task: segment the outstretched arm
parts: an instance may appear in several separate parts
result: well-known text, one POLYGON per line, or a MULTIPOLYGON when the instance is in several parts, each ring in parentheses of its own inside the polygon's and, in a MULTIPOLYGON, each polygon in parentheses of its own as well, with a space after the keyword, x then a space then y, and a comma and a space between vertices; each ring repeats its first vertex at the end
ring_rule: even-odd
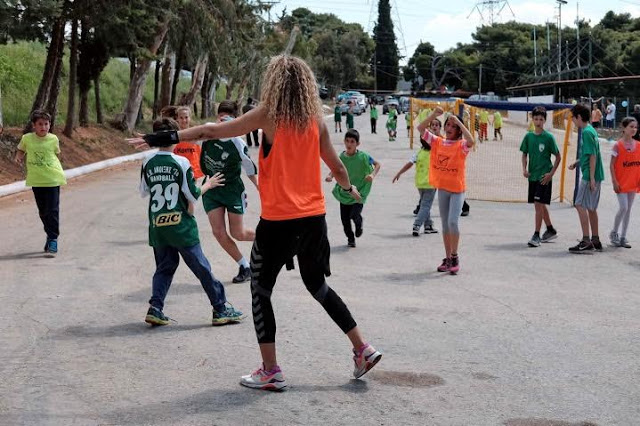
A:
POLYGON ((410 160, 410 162, 407 162, 397 173, 394 177, 392 181, 392 183, 393 183, 397 182, 402 174, 403 174, 413 166, 413 164, 410 160))

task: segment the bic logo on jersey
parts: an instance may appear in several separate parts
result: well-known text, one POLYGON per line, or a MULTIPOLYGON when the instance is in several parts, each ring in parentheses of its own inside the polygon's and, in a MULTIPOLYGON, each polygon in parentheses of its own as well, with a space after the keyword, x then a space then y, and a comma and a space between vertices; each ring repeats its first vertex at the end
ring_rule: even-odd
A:
POLYGON ((171 212, 167 213, 164 213, 157 216, 154 221, 154 225, 157 227, 169 226, 173 226, 178 224, 181 222, 182 214, 181 212, 171 212))

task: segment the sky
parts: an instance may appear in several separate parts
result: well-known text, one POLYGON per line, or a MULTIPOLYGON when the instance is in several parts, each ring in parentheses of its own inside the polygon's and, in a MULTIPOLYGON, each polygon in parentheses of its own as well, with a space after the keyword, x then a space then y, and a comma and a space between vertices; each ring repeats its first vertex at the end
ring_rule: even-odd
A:
MULTIPOLYGON (((455 46, 458 42, 465 43, 472 41, 471 35, 482 22, 480 14, 475 7, 478 2, 471 0, 450 0, 446 1, 424 0, 390 0, 397 41, 401 56, 411 57, 420 41, 429 41, 440 52, 455 46)), ((316 13, 333 13, 345 22, 355 22, 361 24, 365 30, 371 33, 377 17, 377 0, 282 0, 273 8, 272 17, 279 16, 285 7, 289 12, 299 7, 305 7, 316 13)), ((630 13, 635 17, 640 17, 640 0, 568 0, 566 5, 562 5, 562 27, 575 27, 575 22, 578 11, 581 19, 589 19, 592 26, 597 24, 607 11, 613 10, 617 13, 630 13)), ((505 22, 511 20, 535 24, 556 23, 558 13, 557 2, 553 0, 508 0, 508 6, 504 7, 500 15, 494 18, 494 22, 505 22)), ((485 9, 484 16, 487 21, 490 15, 485 9)))

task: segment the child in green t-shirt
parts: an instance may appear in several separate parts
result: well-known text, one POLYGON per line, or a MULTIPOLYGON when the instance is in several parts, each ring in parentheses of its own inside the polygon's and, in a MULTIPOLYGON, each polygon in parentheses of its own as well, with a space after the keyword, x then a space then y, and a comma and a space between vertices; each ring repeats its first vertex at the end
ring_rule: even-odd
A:
POLYGON ((372 134, 376 134, 377 133, 376 129, 377 125, 378 113, 377 106, 373 102, 370 106, 370 114, 371 130, 372 134))
POLYGON ((494 129, 494 141, 497 141, 499 136, 501 141, 503 139, 502 132, 501 134, 501 129, 503 125, 503 118, 500 112, 501 111, 495 111, 493 115, 493 124, 492 122, 494 129))
POLYGON ((397 117, 398 113, 394 104, 389 105, 388 117, 386 125, 389 137, 389 141, 395 141, 397 134, 397 117))
POLYGON ((17 149, 15 161, 20 164, 24 164, 26 159, 26 166, 27 172, 26 185, 31 186, 45 232, 47 236, 44 251, 47 257, 55 257, 58 251, 60 186, 66 184, 66 178, 58 157, 60 153, 59 139, 53 134, 49 133, 51 117, 46 111, 36 110, 31 114, 31 123, 34 131, 23 135, 17 149))
MULTIPOLYGON (((362 199, 359 203, 350 194, 337 184, 334 188, 332 192, 334 196, 340 203, 341 219, 349 247, 356 247, 355 237, 360 237, 363 232, 363 224, 362 211, 368 195, 370 192, 373 180, 380 170, 381 165, 367 153, 357 149, 360 144, 359 139, 359 132, 353 128, 347 131, 344 138, 345 150, 340 155, 340 159, 344 164, 349 176, 350 181, 356 188, 360 194, 362 199), (355 235, 351 226, 351 220, 355 225, 355 235)), ((325 179, 328 183, 333 180, 333 176, 331 172, 325 179)))
POLYGON ((348 108, 346 114, 346 124, 347 130, 353 129, 354 127, 354 119, 353 104, 352 100, 347 102, 348 108))
POLYGON ((523 176, 528 179, 528 203, 534 204, 535 210, 535 224, 534 233, 528 243, 528 247, 539 247, 542 242, 549 242, 557 237, 557 232, 552 225, 548 207, 552 197, 552 179, 561 161, 561 157, 553 134, 544 129, 547 115, 546 108, 537 105, 532 112, 532 121, 535 125, 534 132, 526 132, 520 147, 522 154, 522 168, 523 176), (540 231, 543 220, 545 222, 546 230, 541 238, 540 231), (555 158, 554 163, 550 162, 552 154, 555 158))
POLYGON ((336 101, 336 103, 334 109, 334 114, 335 132, 339 132, 338 131, 342 132, 341 119, 341 109, 340 102, 336 101))
MULTIPOLYGON (((177 140, 166 146, 161 146, 158 151, 145 159, 142 164, 141 173, 140 192, 143 197, 150 195, 148 215, 149 219, 149 245, 153 246, 156 268, 152 283, 152 295, 145 321, 152 325, 167 325, 170 320, 163 312, 164 302, 181 256, 189 268, 199 280, 208 297, 213 309, 212 326, 240 322, 245 315, 227 303, 223 284, 213 276, 209 262, 204 255, 200 244, 197 223, 193 215, 195 203, 198 197, 214 187, 223 186, 223 174, 217 173, 212 176, 198 189, 189 159, 173 153, 177 140)), ((153 123, 153 131, 178 131, 178 125, 174 120, 166 118, 153 123)))

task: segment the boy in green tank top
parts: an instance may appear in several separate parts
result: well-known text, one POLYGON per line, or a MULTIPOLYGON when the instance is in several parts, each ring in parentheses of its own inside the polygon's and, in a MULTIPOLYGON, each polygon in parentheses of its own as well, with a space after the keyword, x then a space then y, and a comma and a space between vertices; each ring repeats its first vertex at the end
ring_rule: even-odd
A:
MULTIPOLYGON (((164 302, 181 256, 187 265, 200 281, 213 307, 212 325, 222 325, 243 320, 243 314, 227 303, 224 287, 212 274, 210 265, 201 249, 196 219, 193 215, 194 205, 199 196, 216 187, 224 186, 221 173, 213 176, 198 189, 189 160, 173 153, 177 140, 170 145, 160 147, 158 151, 145 159, 142 164, 141 173, 140 192, 143 197, 151 196, 148 209, 149 225, 149 245, 153 247, 156 267, 152 283, 152 295, 145 321, 152 325, 167 325, 170 320, 163 312, 164 302)), ((174 120, 166 118, 154 123, 153 131, 178 131, 178 125, 174 120)))
MULTIPOLYGON (((351 183, 355 186, 363 199, 359 202, 354 199, 349 192, 345 191, 337 183, 332 192, 334 196, 340 203, 340 207, 341 219, 344 231, 347 238, 349 247, 356 247, 355 237, 360 237, 363 232, 363 220, 362 213, 363 207, 370 192, 373 180, 380 170, 381 165, 366 152, 358 150, 359 143, 359 132, 353 128, 347 131, 344 138, 345 150, 338 156, 347 170, 351 183), (351 225, 352 220, 355 225, 355 235, 351 225)), ((333 180, 333 176, 331 172, 325 179, 328 183, 333 180)))

